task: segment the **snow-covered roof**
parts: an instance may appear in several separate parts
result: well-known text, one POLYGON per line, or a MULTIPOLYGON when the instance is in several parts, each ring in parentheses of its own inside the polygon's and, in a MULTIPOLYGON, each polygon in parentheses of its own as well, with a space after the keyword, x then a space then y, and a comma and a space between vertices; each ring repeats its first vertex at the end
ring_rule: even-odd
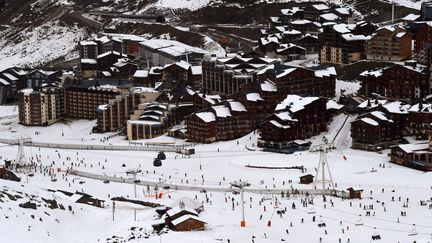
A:
POLYGON ((291 22, 291 24, 298 25, 302 25, 312 23, 310 20, 302 19, 300 20, 296 20, 291 22))
POLYGON ((411 112, 422 112, 427 113, 432 112, 432 105, 430 104, 421 104, 421 106, 420 103, 414 105, 408 110, 411 112))
POLYGON ((102 74, 106 77, 111 77, 112 75, 110 72, 106 71, 102 71, 102 74))
POLYGON ((378 126, 379 124, 378 122, 370 118, 366 118, 368 117, 364 118, 359 119, 364 122, 373 126, 378 126))
POLYGON ((396 102, 390 102, 383 105, 383 109, 384 107, 388 112, 392 113, 403 114, 407 114, 411 106, 407 104, 405 104, 399 101, 394 101, 396 102))
POLYGON ((269 122, 273 125, 279 128, 286 129, 290 128, 292 126, 287 125, 283 125, 278 122, 274 120, 270 120, 269 122))
POLYGON ((81 59, 81 63, 88 64, 97 64, 97 60, 95 59, 81 59))
POLYGON ((280 119, 284 121, 295 121, 297 122, 298 120, 292 117, 289 113, 290 112, 278 112, 280 113, 275 113, 275 117, 276 116, 280 119))
POLYGON ((108 51, 106 52, 101 54, 97 56, 98 59, 101 58, 105 57, 111 54, 118 55, 116 56, 120 56, 122 55, 118 52, 114 51, 108 51))
POLYGON ((184 55, 191 52, 200 53, 204 54, 208 52, 200 48, 195 47, 187 45, 181 42, 173 40, 159 39, 150 39, 152 40, 147 40, 139 43, 143 46, 163 52, 173 56, 179 56, 184 55))
POLYGON ((92 45, 96 45, 98 44, 94 41, 81 41, 80 44, 81 46, 92 45))
POLYGON ((334 21, 339 19, 341 18, 337 15, 333 13, 325 13, 327 14, 323 14, 319 16, 325 20, 330 21, 334 21))
POLYGON ((268 80, 264 80, 264 81, 260 83, 261 90, 269 92, 275 92, 277 91, 277 87, 272 81, 268 80))
POLYGON ((178 206, 177 206, 173 208, 168 210, 166 213, 169 217, 171 217, 179 213, 184 211, 190 214, 194 215, 198 215, 198 214, 195 209, 194 209, 187 207, 183 207, 185 208, 178 206))
POLYGON ((410 14, 409 14, 403 18, 402 19, 402 20, 407 21, 414 21, 418 19, 419 17, 420 19, 420 15, 417 15, 412 13, 410 14))
POLYGON ((216 112, 216 116, 219 117, 224 118, 232 116, 230 112, 230 109, 224 105, 219 105, 217 106, 212 106, 211 108, 216 112))
POLYGON ((185 70, 188 70, 189 69, 191 65, 187 62, 182 60, 181 61, 174 63, 170 64, 167 64, 163 67, 165 68, 169 67, 173 65, 175 65, 185 70))
POLYGON ((360 73, 360 76, 367 77, 365 76, 370 76, 379 77, 383 75, 383 69, 379 69, 375 70, 370 70, 362 71, 364 72, 360 73))
POLYGON ((259 93, 248 93, 247 95, 246 93, 246 98, 248 101, 252 101, 255 102, 261 100, 263 100, 259 93))
POLYGON ((350 14, 350 10, 351 9, 342 7, 340 8, 336 8, 335 11, 343 15, 348 15, 350 14))
POLYGON ((149 73, 148 70, 136 70, 134 74, 133 75, 134 78, 147 78, 149 73))
POLYGON ((0 83, 4 85, 10 85, 10 83, 4 79, 2 78, 0 78, 0 83))
POLYGON ((261 39, 260 37, 260 42, 262 45, 266 45, 273 42, 274 43, 279 44, 279 39, 276 37, 262 37, 261 39))
POLYGON ((288 68, 284 70, 283 71, 283 72, 277 75, 276 78, 281 78, 289 74, 297 69, 298 68, 288 68))
POLYGON ((365 107, 373 108, 381 104, 382 105, 388 102, 386 101, 388 100, 383 100, 369 99, 371 100, 366 100, 362 102, 362 103, 357 106, 359 108, 367 108, 365 107))
POLYGON ((216 121, 216 118, 214 113, 212 112, 197 112, 199 113, 195 113, 195 115, 205 122, 207 123, 211 122, 216 121))
POLYGON ((102 33, 105 35, 112 38, 119 40, 128 40, 138 42, 146 41, 147 39, 144 37, 131 34, 113 33, 102 33))
POLYGON ((371 38, 371 36, 359 35, 355 35, 351 33, 346 33, 348 34, 342 34, 342 38, 343 38, 347 41, 363 41, 370 40, 371 38))
POLYGON ((319 97, 303 97, 296 95, 287 95, 287 98, 277 105, 275 110, 277 111, 279 110, 283 110, 287 108, 293 113, 294 113, 303 109, 308 105, 313 102, 319 99, 319 97))
POLYGON ((297 30, 291 29, 292 30, 287 30, 283 31, 283 34, 286 35, 297 35, 301 34, 301 32, 297 30))
POLYGON ((100 110, 106 110, 108 106, 108 104, 103 104, 105 105, 99 105, 97 109, 100 110))
POLYGON ((12 81, 17 81, 18 79, 18 78, 11 74, 6 72, 5 72, 3 73, 2 73, 6 78, 12 81))
POLYGON ((247 111, 245 106, 241 103, 237 101, 228 101, 229 104, 232 111, 242 112, 247 111))
POLYGON ((191 219, 205 223, 207 223, 198 217, 193 215, 184 215, 170 222, 175 226, 189 219, 191 219))
POLYGON ((319 70, 316 70, 314 74, 315 74, 316 77, 328 77, 333 75, 337 75, 336 70, 334 67, 327 67, 327 68, 319 70))
POLYGON ((380 111, 374 111, 370 113, 370 114, 379 119, 383 121, 393 122, 393 121, 388 119, 384 113, 380 111))
POLYGON ((202 66, 191 66, 192 75, 202 75, 202 66))
POLYGON ((347 24, 335 24, 334 26, 333 24, 333 29, 338 32, 342 34, 349 33, 352 31, 349 29, 347 24))
POLYGON ((404 144, 397 146, 406 152, 407 153, 413 153, 415 151, 428 149, 429 148, 429 144, 425 143, 426 144, 404 144))
POLYGON ((332 109, 338 110, 344 107, 344 105, 339 104, 336 102, 332 100, 329 100, 326 105, 326 108, 327 110, 332 109))
POLYGON ((322 10, 326 10, 330 9, 330 7, 324 4, 316 4, 311 6, 315 7, 314 8, 321 11, 322 10))
POLYGON ((400 32, 395 35, 397 36, 395 37, 400 38, 407 34, 407 32, 400 32))

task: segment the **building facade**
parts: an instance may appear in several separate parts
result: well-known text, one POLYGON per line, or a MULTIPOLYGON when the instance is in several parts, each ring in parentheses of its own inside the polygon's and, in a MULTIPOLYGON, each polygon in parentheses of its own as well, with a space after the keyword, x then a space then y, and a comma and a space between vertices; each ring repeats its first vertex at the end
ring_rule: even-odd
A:
POLYGON ((18 104, 19 112, 19 123, 23 125, 34 126, 45 126, 50 125, 56 122, 60 119, 62 119, 62 111, 61 102, 62 98, 61 89, 55 87, 52 87, 39 90, 28 89, 24 89, 19 92, 19 106, 18 104))

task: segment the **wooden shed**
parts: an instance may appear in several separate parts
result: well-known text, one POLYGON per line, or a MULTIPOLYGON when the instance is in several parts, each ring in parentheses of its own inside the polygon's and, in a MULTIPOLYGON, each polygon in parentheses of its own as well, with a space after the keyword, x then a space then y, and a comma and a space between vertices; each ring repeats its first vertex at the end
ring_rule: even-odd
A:
POLYGON ((204 229, 206 222, 202 220, 198 217, 193 215, 184 215, 172 221, 170 225, 171 226, 173 230, 180 231, 187 231, 204 230, 204 229))
POLYGON ((350 199, 354 199, 356 198, 361 199, 361 194, 363 191, 362 189, 358 190, 356 190, 351 187, 347 189, 349 193, 349 197, 350 199))
POLYGON ((313 181, 314 176, 310 174, 306 174, 308 175, 304 175, 300 177, 300 184, 311 184, 313 181))

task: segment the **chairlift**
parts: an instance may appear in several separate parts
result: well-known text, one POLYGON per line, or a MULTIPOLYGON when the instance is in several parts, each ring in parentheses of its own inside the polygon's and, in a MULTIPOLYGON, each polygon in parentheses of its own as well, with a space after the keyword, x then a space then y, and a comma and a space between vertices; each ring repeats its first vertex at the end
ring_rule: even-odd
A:
POLYGON ((162 152, 159 152, 157 157, 158 157, 159 160, 165 160, 166 158, 166 154, 165 156, 164 152, 160 151, 162 152))
POLYGON ((155 158, 153 162, 153 166, 158 167, 162 166, 162 163, 160 159, 159 158, 155 158))

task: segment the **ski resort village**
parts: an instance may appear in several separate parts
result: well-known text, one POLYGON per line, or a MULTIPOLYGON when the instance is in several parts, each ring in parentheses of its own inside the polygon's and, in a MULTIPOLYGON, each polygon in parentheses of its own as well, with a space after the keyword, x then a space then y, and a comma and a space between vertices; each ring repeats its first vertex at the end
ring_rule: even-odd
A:
POLYGON ((303 243, 432 243, 432 1, 402 0, 255 1, 189 0, 60 0, 0 1, 0 242, 11 243, 139 243, 269 243, 280 242, 303 243))

